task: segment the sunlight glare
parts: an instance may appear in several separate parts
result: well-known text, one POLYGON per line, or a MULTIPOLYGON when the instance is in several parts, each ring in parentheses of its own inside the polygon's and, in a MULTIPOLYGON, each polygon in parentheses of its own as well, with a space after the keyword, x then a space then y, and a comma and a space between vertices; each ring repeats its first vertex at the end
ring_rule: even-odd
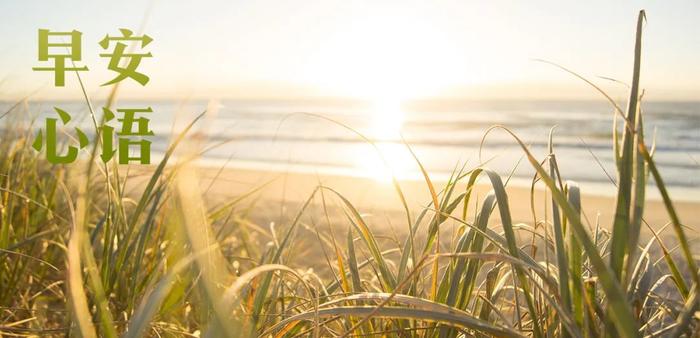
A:
POLYGON ((356 167, 360 170, 362 176, 370 177, 379 182, 390 183, 394 174, 398 180, 408 177, 411 161, 411 155, 401 141, 401 131, 405 118, 405 113, 402 108, 402 100, 397 98, 379 98, 373 104, 370 113, 370 123, 367 136, 375 142, 381 153, 381 157, 374 148, 363 145, 357 149, 355 156, 356 167))
POLYGON ((396 98, 388 98, 384 99, 377 99, 372 106, 371 117, 370 136, 374 139, 380 141, 384 140, 389 141, 400 139, 401 134, 400 134, 404 121, 405 116, 401 106, 402 104, 401 100, 396 98))

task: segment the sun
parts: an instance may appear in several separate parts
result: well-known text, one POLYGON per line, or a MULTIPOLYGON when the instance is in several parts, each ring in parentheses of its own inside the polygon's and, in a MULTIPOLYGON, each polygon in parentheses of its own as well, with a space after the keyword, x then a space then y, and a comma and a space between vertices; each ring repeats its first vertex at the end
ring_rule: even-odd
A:
POLYGON ((424 18, 418 13, 402 13, 377 11, 363 17, 350 27, 341 27, 319 44, 307 60, 299 75, 302 81, 316 87, 333 96, 353 97, 383 102, 399 99, 434 96, 465 80, 461 75, 469 65, 458 56, 463 54, 462 46, 451 39, 432 22, 424 18))

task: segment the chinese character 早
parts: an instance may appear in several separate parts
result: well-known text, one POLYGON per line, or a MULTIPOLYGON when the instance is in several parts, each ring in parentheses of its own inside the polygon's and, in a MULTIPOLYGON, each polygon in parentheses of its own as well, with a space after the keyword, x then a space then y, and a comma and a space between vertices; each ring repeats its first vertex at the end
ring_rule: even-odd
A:
POLYGON ((62 88, 65 84, 65 71, 86 71, 89 69, 85 66, 81 67, 75 67, 75 61, 81 61, 82 57, 82 52, 81 43, 82 33, 78 31, 74 30, 70 32, 52 32, 47 29, 39 29, 38 34, 38 57, 39 61, 46 62, 53 59, 54 67, 32 67, 34 71, 54 71, 54 85, 62 88), (71 60, 72 67, 66 67, 66 61, 71 60))
POLYGON ((115 128, 106 123, 114 119, 115 115, 109 108, 103 108, 104 118, 105 124, 101 128, 102 146, 103 150, 100 158, 105 162, 110 161, 118 151, 118 164, 127 164, 132 161, 137 161, 141 164, 150 164, 150 152, 151 142, 143 137, 154 135, 153 131, 149 129, 149 119, 144 117, 136 117, 136 113, 153 113, 151 107, 146 108, 141 108, 117 109, 117 112, 123 114, 123 118, 116 119, 121 123, 121 130, 116 133, 119 137, 117 141, 118 149, 115 149, 114 142, 115 128), (132 146, 137 146, 137 154, 133 156, 129 153, 132 146), (131 137, 139 137, 135 140, 131 137))
MULTIPOLYGON (((40 151, 46 145, 46 156, 48 161, 53 164, 65 164, 74 162, 77 157, 79 149, 85 148, 88 144, 88 139, 84 132, 77 128, 75 128, 78 138, 79 148, 72 145, 68 147, 67 153, 62 155, 58 155, 57 126, 57 118, 46 118, 45 133, 40 130, 32 146, 35 150, 40 151)), ((70 122, 71 118, 70 114, 60 108, 54 107, 54 109, 59 116, 63 125, 67 125, 70 122)))
POLYGON ((152 57, 152 53, 130 53, 126 51, 128 45, 123 42, 132 42, 130 41, 140 42, 140 47, 144 48, 154 40, 147 35, 139 36, 135 36, 131 30, 120 28, 121 36, 112 37, 107 35, 98 43, 102 48, 106 50, 112 41, 116 42, 113 52, 100 54, 101 57, 110 57, 108 69, 119 73, 114 79, 101 85, 103 86, 114 84, 127 78, 131 78, 137 82, 144 86, 149 82, 149 77, 136 70, 144 57, 152 57), (121 65, 122 59, 126 59, 124 67, 121 65))

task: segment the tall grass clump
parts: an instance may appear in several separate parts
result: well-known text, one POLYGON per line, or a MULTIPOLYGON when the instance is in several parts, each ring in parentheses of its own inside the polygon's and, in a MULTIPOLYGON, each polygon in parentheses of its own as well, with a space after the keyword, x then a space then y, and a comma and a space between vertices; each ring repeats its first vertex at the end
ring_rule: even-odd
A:
MULTIPOLYGON (((161 162, 149 169, 147 177, 137 177, 112 162, 104 164, 96 157, 99 142, 85 154, 85 160, 76 166, 51 166, 31 149, 32 129, 5 129, 0 144, 0 334, 9 336, 154 337, 204 336, 209 337, 385 336, 418 337, 555 337, 621 337, 698 335, 698 289, 700 278, 687 233, 690 227, 679 218, 644 136, 640 83, 642 27, 646 15, 641 11, 637 23, 632 80, 626 110, 589 81, 573 73, 604 95, 614 109, 613 150, 617 168, 615 214, 609 230, 585 220, 579 185, 560 176, 552 138, 546 158, 536 158, 522 140, 505 127, 495 126, 487 134, 500 130, 510 135, 536 173, 529 200, 510 200, 503 178, 486 167, 456 170, 442 188, 436 186, 415 154, 431 199, 422 210, 409 210, 399 181, 392 182, 405 212, 403 234, 384 236, 351 201, 331 187, 320 184, 297 207, 293 216, 272 227, 260 226, 253 215, 273 212, 256 205, 255 190, 225 202, 207 200, 192 160, 201 152, 189 143, 197 118, 173 139, 161 162), (648 224, 644 218, 647 181, 654 179, 669 216, 670 224, 648 224), (532 204, 532 223, 516 223, 510 209, 511 203, 532 204), (545 187, 549 215, 535 215, 535 187, 545 187), (663 241, 661 233, 671 228, 678 250, 663 241), (491 191, 484 196, 476 196, 476 183, 490 185, 491 191)), ((25 109, 19 104, 4 115, 10 116, 25 109)), ((101 124, 93 112, 95 128, 101 124)))

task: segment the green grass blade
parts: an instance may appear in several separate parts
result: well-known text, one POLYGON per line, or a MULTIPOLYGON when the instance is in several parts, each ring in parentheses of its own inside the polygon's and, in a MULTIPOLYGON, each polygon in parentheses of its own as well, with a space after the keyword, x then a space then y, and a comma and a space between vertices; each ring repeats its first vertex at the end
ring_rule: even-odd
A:
MULTIPOLYGON (((584 296, 582 287, 584 284, 583 275, 582 248, 573 231, 568 230, 568 246, 569 266, 572 280, 570 284, 572 302, 574 318, 579 326, 583 328, 584 322, 584 296)), ((574 210, 580 215, 581 209, 581 203, 580 190, 576 182, 568 181, 566 186, 568 199, 574 210)), ((567 218, 563 219, 566 223, 567 218)))
MULTIPOLYGON (((319 309, 317 314, 319 318, 357 316, 365 316, 370 314, 374 314, 374 318, 397 318, 410 319, 439 322, 457 328, 470 329, 500 337, 524 337, 519 333, 509 328, 498 327, 474 317, 467 313, 460 310, 451 309, 451 312, 446 312, 403 307, 383 307, 377 310, 374 306, 342 306, 336 307, 319 309)), ((267 334, 274 332, 290 323, 312 319, 315 314, 311 312, 306 312, 286 318, 266 331, 267 334)))
POLYGON ((626 127, 623 134, 620 162, 618 170, 616 210, 612 230, 612 237, 610 259, 611 268, 618 280, 622 282, 625 269, 625 261, 629 251, 630 217, 632 202, 632 181, 635 169, 634 153, 636 152, 634 131, 638 109, 641 56, 642 27, 646 16, 642 10, 638 15, 634 54, 633 76, 630 91, 626 116, 626 127))
POLYGON ((637 337, 637 323, 627 302, 626 296, 615 275, 608 265, 606 265, 581 220, 579 215, 574 208, 569 202, 565 194, 559 190, 554 180, 548 175, 546 171, 533 156, 523 141, 507 128, 497 126, 490 129, 499 128, 503 129, 513 137, 525 153, 528 160, 540 176, 542 180, 547 186, 555 199, 572 230, 581 244, 603 287, 603 289, 607 297, 609 306, 613 309, 609 314, 621 337, 637 337))
POLYGON ((340 198, 352 217, 353 224, 363 240, 377 264, 380 274, 380 278, 386 291, 392 291, 396 286, 396 278, 389 268, 373 234, 358 211, 344 196, 331 188, 325 187, 321 187, 327 190, 333 192, 336 196, 340 198))

